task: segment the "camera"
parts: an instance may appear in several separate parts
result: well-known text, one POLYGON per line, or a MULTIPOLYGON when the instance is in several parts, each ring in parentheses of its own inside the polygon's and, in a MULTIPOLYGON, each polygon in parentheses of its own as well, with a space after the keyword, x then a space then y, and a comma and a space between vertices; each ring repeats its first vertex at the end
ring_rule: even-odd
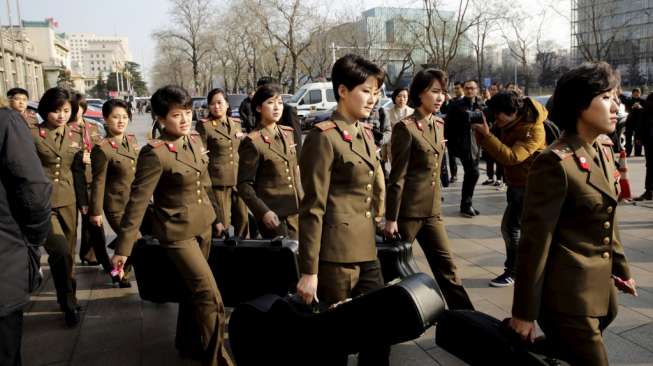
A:
POLYGON ((476 111, 466 111, 470 124, 483 124, 484 120, 484 116, 482 111, 478 110, 474 110, 476 111))

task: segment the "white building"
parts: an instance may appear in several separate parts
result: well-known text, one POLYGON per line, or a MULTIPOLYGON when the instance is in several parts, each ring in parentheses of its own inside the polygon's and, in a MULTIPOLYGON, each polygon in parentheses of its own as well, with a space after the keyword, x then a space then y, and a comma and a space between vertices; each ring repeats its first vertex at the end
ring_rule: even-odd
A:
POLYGON ((38 100, 44 91, 44 84, 42 64, 44 60, 38 59, 34 45, 16 28, 11 29, 7 28, 0 28, 0 96, 4 96, 8 90, 14 87, 21 87, 25 89, 29 92, 31 100, 38 100))
POLYGON ((51 17, 43 21, 23 21, 22 24, 26 37, 34 46, 37 58, 43 60, 43 70, 46 80, 46 87, 50 87, 55 86, 60 72, 71 68, 71 64, 70 51, 70 47, 64 36, 55 32, 55 22, 51 17))
POLYGON ((101 36, 91 33, 70 33, 65 35, 69 41, 71 49, 72 70, 83 75, 86 88, 91 88, 96 84, 99 76, 102 75, 104 81, 111 72, 120 72, 124 66, 125 62, 132 61, 132 58, 127 37, 121 37, 101 36))

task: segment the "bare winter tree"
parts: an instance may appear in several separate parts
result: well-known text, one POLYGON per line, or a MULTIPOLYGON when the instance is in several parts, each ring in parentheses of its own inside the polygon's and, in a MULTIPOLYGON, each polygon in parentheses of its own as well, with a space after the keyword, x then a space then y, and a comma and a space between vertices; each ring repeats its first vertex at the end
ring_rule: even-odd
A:
POLYGON ((212 43, 208 34, 214 19, 214 8, 212 0, 170 0, 172 7, 170 11, 172 23, 171 27, 153 33, 153 38, 164 42, 172 40, 177 40, 176 44, 181 52, 186 55, 192 66, 193 84, 192 86, 195 93, 199 92, 199 73, 200 64, 207 55, 212 49, 212 43))
POLYGON ((470 28, 466 35, 472 47, 474 53, 476 70, 476 79, 480 81, 486 73, 487 68, 486 55, 487 43, 496 33, 500 31, 501 22, 505 21, 505 15, 507 11, 505 2, 501 2, 494 0, 475 0, 473 10, 476 21, 470 28))
POLYGON ((190 80, 192 73, 188 68, 189 64, 185 55, 180 51, 180 47, 174 39, 170 41, 157 41, 157 57, 151 70, 154 89, 165 85, 172 84, 184 87, 188 85, 187 80, 190 80))

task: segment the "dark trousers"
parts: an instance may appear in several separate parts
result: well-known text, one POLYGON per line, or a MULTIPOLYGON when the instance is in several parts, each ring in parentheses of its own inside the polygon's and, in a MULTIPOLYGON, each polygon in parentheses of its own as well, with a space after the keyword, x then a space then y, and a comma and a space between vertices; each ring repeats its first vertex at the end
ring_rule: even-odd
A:
POLYGON ((479 168, 479 159, 470 157, 466 157, 464 158, 460 158, 464 171, 463 183, 462 186, 461 209, 467 208, 472 206, 472 202, 473 198, 474 190, 480 175, 479 168))
POLYGON ((627 155, 630 156, 633 151, 633 145, 634 147, 636 157, 642 155, 642 146, 641 142, 637 143, 637 141, 632 140, 637 138, 634 127, 630 127, 626 126, 625 133, 625 147, 627 155))
POLYGON ((502 180, 503 176, 503 167, 497 162, 488 154, 486 154, 486 172, 488 179, 494 179, 495 175, 497 180, 502 180), (495 171, 495 167, 496 165, 496 169, 495 171))
POLYGON ((645 180, 645 189, 649 191, 653 191, 653 140, 647 142, 644 148, 645 156, 646 171, 645 180))
POLYGON ((104 271, 108 273, 113 269, 106 248, 106 239, 103 227, 100 227, 90 224, 90 214, 81 214, 81 234, 79 258, 91 261, 96 261, 103 267, 104 271))
POLYGON ((46 241, 44 247, 49 256, 48 261, 56 291, 58 303, 62 311, 73 310, 77 303, 76 294, 76 284, 73 271, 74 261, 74 251, 76 240, 76 217, 77 211, 75 205, 73 204, 68 206, 53 208, 50 221, 51 227, 46 241))
POLYGON ((450 171, 450 177, 452 178, 457 176, 457 166, 456 159, 455 155, 450 152, 451 151, 447 150, 446 158, 448 158, 448 162, 450 171))
MULTIPOLYGON (((346 299, 355 297, 385 286, 383 280, 379 261, 375 261, 356 263, 342 263, 320 262, 318 272, 318 299, 326 304, 331 305, 346 299)), ((358 356, 358 366, 382 366, 389 365, 390 345, 379 345, 371 349, 361 351, 358 356)), ((344 354, 336 354, 315 364, 332 366, 347 365, 348 356, 344 354)))
POLYGON ((20 309, 0 318, 0 366, 18 366, 22 365, 21 348, 23 329, 23 309, 20 309))
POLYGON ((424 252, 432 272, 447 304, 450 309, 466 309, 473 310, 474 308, 456 272, 456 267, 449 246, 447 233, 440 215, 426 218, 399 218, 398 222, 399 232, 403 239, 412 242, 416 239, 424 252))
POLYGON ((516 274, 516 264, 517 250, 520 237, 521 227, 521 217, 523 209, 525 187, 514 187, 509 185, 506 195, 507 199, 507 206, 504 212, 501 224, 501 231, 505 244, 507 257, 504 265, 507 273, 514 278, 516 274))

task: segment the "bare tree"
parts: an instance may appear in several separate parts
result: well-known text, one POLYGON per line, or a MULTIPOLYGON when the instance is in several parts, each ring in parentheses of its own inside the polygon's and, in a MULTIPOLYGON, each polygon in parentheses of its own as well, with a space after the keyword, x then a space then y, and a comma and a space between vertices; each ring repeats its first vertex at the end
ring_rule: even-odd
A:
POLYGON ((175 43, 181 52, 186 55, 192 66, 193 84, 193 89, 195 93, 199 92, 199 68, 202 61, 212 49, 211 39, 208 35, 208 31, 213 23, 214 9, 212 0, 170 0, 172 7, 170 12, 172 23, 170 28, 157 31, 152 34, 154 38, 161 41, 169 41, 173 39, 179 41, 175 43))
POLYGON ((474 10, 476 22, 470 28, 466 36, 469 40, 473 50, 476 63, 476 79, 480 81, 486 73, 487 66, 486 59, 487 42, 494 34, 500 30, 501 22, 505 22, 506 7, 507 3, 491 0, 474 0, 474 10))

